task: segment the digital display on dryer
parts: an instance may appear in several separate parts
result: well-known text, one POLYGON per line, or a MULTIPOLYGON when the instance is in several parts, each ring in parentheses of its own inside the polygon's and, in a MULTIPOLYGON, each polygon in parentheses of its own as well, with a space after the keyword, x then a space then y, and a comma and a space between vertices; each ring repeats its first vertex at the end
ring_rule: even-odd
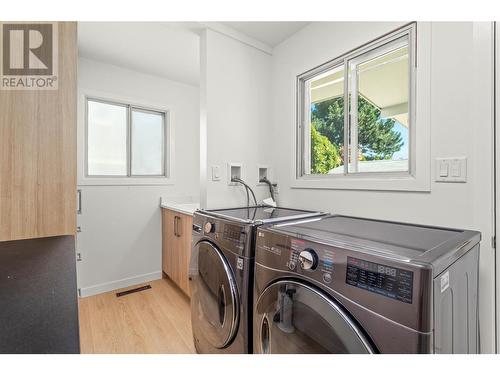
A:
POLYGON ((356 258, 348 257, 347 262, 346 283, 353 286, 394 299, 407 303, 412 303, 413 276, 413 272, 383 265, 356 258))
POLYGON ((240 227, 235 225, 226 224, 224 225, 223 238, 226 240, 234 241, 239 242, 241 237, 241 229, 240 227))

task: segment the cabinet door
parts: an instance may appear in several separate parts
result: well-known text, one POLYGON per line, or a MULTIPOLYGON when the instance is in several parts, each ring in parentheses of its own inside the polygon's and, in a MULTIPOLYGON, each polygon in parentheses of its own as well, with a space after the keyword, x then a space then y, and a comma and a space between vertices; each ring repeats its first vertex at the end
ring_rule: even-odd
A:
POLYGON ((162 223, 163 228, 162 241, 163 254, 162 255, 162 264, 163 272, 183 290, 188 295, 190 294, 189 289, 189 282, 188 275, 191 250, 191 241, 192 217, 169 209, 162 209, 162 223))
POLYGON ((168 275, 172 279, 174 279, 174 266, 173 261, 176 243, 176 240, 174 228, 174 217, 175 215, 173 211, 166 209, 162 209, 162 225, 163 229, 162 238, 162 268, 164 273, 168 275))
MULTIPOLYGON (((0 90, 0 241, 14 240, 62 235, 74 235, 76 231, 76 79, 77 53, 76 22, 56 22, 58 51, 57 60, 57 90, 0 90)), ((1 28, 7 23, 0 23, 1 28)))
POLYGON ((177 229, 178 234, 177 239, 176 254, 178 261, 178 284, 183 291, 189 296, 190 295, 189 284, 189 277, 188 275, 191 252, 192 224, 192 216, 177 213, 178 220, 177 229))

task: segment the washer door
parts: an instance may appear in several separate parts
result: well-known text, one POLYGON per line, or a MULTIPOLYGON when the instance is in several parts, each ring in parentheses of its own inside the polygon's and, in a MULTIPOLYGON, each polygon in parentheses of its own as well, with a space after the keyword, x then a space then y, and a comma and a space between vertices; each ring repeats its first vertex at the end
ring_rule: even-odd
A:
POLYGON ((233 274, 226 260, 221 251, 208 241, 200 241, 193 249, 192 259, 190 268, 191 290, 191 304, 193 328, 195 335, 202 334, 214 348, 223 348, 231 342, 238 328, 239 316, 239 308, 237 288, 233 274))
POLYGON ((272 284, 264 290, 257 303, 254 316, 255 328, 254 334, 255 344, 254 350, 258 353, 281 353, 285 354, 302 353, 374 353, 373 349, 369 342, 354 322, 336 302, 318 290, 307 285, 294 281, 283 280, 272 284))

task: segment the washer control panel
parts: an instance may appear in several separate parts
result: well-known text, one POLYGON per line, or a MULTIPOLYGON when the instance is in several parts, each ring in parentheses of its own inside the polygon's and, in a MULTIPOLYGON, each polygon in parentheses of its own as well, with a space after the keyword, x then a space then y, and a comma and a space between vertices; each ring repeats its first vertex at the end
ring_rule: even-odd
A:
POLYGON ((207 238, 216 243, 219 247, 223 247, 228 249, 239 256, 250 256, 253 254, 253 250, 250 245, 252 231, 252 227, 244 224, 234 223, 214 217, 209 216, 203 213, 197 212, 193 215, 193 225, 192 238, 193 244, 203 238, 207 238))
POLYGON ((240 242, 242 237, 243 235, 244 237, 244 233, 240 227, 236 225, 226 224, 223 227, 223 237, 224 239, 229 241, 240 242))
POLYGON ((208 221, 207 221, 204 226, 204 233, 207 234, 215 232, 215 224, 208 221))

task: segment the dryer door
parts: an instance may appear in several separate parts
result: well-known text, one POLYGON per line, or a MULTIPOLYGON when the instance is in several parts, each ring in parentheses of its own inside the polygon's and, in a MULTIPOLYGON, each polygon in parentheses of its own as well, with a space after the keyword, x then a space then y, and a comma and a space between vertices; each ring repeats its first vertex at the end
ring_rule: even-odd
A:
POLYGON ((300 282, 283 280, 274 283, 267 287, 259 298, 255 310, 254 320, 255 324, 254 333, 254 352, 261 353, 281 353, 285 354, 298 353, 373 353, 374 351, 369 341, 353 321, 334 300, 330 298, 320 291, 300 282))
POLYGON ((231 342, 238 328, 239 316, 239 308, 237 288, 233 274, 224 256, 218 248, 208 241, 200 241, 193 249, 190 268, 191 306, 193 332, 195 336, 203 335, 210 344, 216 348, 223 348, 231 342))

